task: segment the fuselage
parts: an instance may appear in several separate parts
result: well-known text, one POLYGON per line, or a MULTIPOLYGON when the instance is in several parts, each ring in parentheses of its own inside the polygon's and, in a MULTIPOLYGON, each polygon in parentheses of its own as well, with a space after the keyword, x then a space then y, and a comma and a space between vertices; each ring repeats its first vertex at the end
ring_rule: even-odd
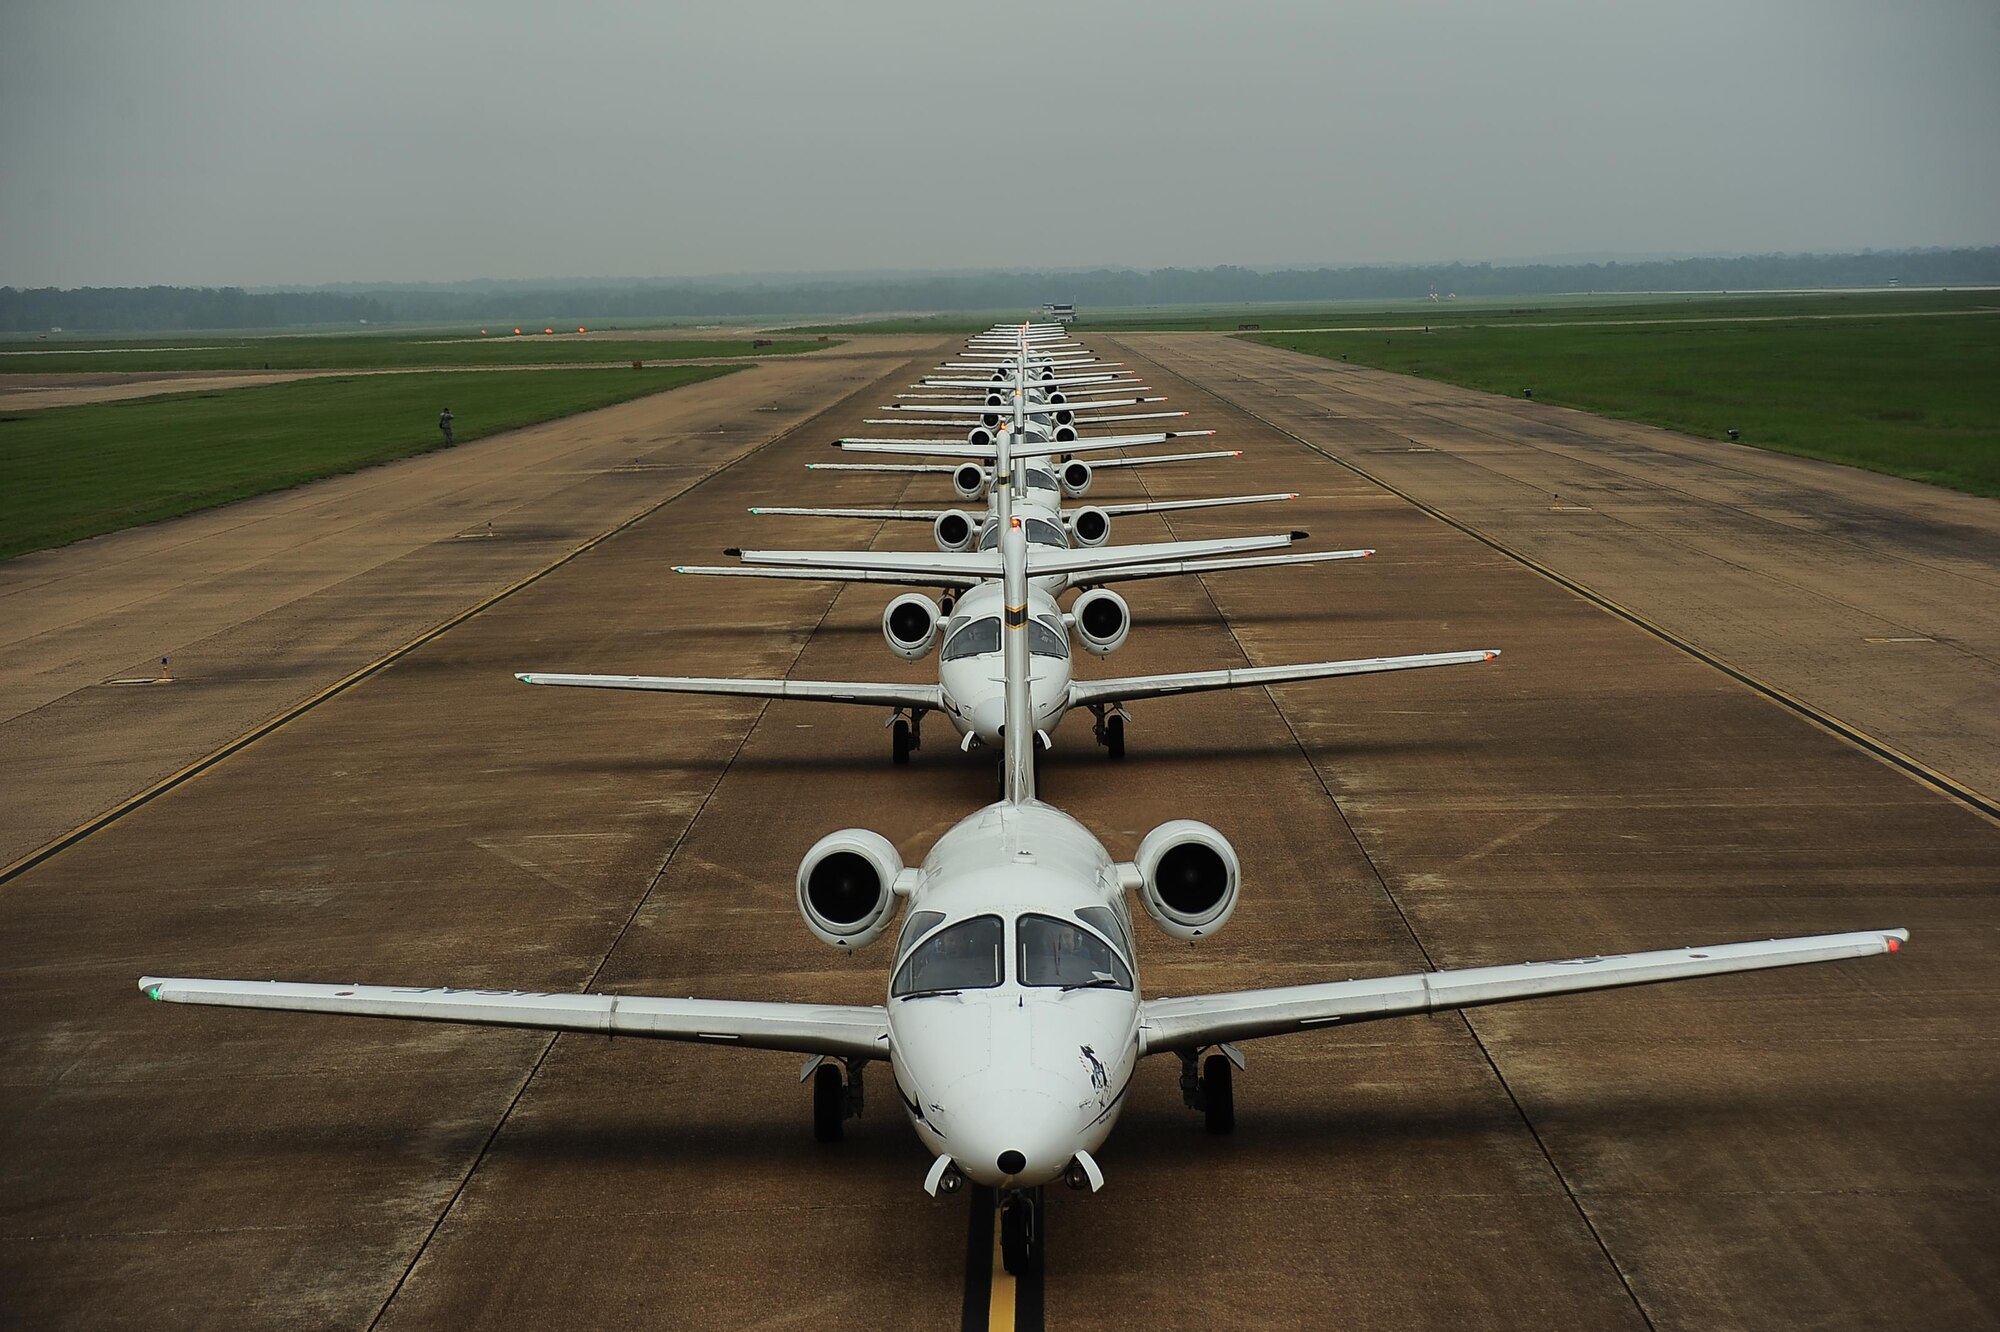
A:
POLYGON ((1139 996, 1131 943, 1131 925, 1115 864, 1095 837, 1075 819, 1048 805, 1032 802, 991 804, 951 828, 930 851, 906 905, 887 1002, 891 1064, 901 1101, 919 1137, 933 1153, 949 1155, 972 1181, 996 1188, 1032 1187, 1058 1180, 1078 1151, 1095 1152, 1122 1110, 1139 1053, 1139 996))

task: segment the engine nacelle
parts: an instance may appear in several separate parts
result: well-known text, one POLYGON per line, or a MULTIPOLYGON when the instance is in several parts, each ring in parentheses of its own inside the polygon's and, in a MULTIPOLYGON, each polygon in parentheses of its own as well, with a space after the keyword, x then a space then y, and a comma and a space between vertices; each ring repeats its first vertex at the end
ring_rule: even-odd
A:
POLYGON ((960 551, 966 549, 976 538, 978 530, 977 523, 971 515, 959 510, 946 510, 934 520, 933 529, 934 538, 941 551, 960 551))
POLYGON ((987 395, 985 401, 985 405, 992 406, 1000 406, 1005 404, 1007 400, 1003 395, 996 391, 990 391, 987 395))
POLYGON ((1067 402, 1067 396, 1058 390, 1049 390, 1046 394, 1045 401, 1051 404, 1061 404, 1067 402))
POLYGON ((1061 425, 1054 432, 1055 441, 1061 443, 1074 442, 1079 437, 1073 425, 1061 425))
POLYGON ((1072 459, 1062 465, 1058 476, 1064 495, 1071 498, 1079 498, 1087 493, 1092 483, 1094 473, 1090 465, 1079 459, 1072 459))
POLYGON ((1051 418, 1060 426, 1072 426, 1075 420, 1074 413, 1066 407, 1053 413, 1051 418))
POLYGON ((1107 589, 1099 588, 1083 593, 1072 606, 1071 619, 1078 636, 1086 650, 1099 657, 1107 656, 1124 644, 1129 634, 1130 622, 1129 606, 1120 595, 1107 589))
POLYGON ((1237 900, 1240 883, 1240 861, 1230 844, 1215 828, 1195 820, 1175 820, 1156 827, 1141 841, 1134 862, 1146 911, 1166 934, 1177 940, 1191 941, 1214 934, 1230 918, 1237 900))
POLYGON ((968 434, 967 439, 969 444, 979 448, 991 447, 995 441, 991 430, 982 425, 973 428, 968 434))
POLYGON ((1068 516, 1072 539, 1076 545, 1091 548, 1103 545, 1110 535, 1111 519, 1104 509, 1094 507, 1085 507, 1075 511, 1068 516))
POLYGON ((989 480, 987 470, 977 463, 967 462, 955 468, 952 475, 954 488, 961 497, 970 500, 981 498, 987 489, 989 480))
POLYGON ((904 867, 896 847, 878 833, 863 829, 843 829, 819 839, 802 860, 796 876, 799 909, 813 935, 826 943, 844 949, 864 946, 884 933, 894 909, 896 882, 904 867))
POLYGON ((908 593, 894 599, 884 610, 882 623, 883 635, 893 653, 906 660, 915 661, 927 655, 935 645, 942 621, 942 614, 938 605, 928 597, 917 593, 908 593))

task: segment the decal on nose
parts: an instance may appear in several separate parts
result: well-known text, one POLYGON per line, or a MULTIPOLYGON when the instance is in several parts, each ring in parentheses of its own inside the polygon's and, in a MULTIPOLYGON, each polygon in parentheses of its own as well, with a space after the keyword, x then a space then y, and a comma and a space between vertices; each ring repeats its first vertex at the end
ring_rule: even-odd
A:
POLYGON ((1020 1151, 1008 1150, 1000 1153, 996 1161, 996 1166, 1002 1174, 1010 1177, 1019 1175, 1026 1168, 1026 1158, 1020 1151))

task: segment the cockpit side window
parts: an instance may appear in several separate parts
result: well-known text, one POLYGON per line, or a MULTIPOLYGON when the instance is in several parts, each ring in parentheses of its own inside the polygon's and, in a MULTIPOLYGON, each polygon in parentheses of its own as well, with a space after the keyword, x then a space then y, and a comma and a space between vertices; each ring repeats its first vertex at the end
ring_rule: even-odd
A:
POLYGON ((907 953, 910 947, 944 920, 944 913, 930 910, 912 912, 906 919, 898 940, 895 952, 899 958, 907 953))
POLYGON ((1134 978, 1129 966, 1105 940, 1074 922, 1038 914, 1025 914, 1017 920, 1017 975, 1022 986, 1134 989, 1134 978))
POLYGON ((993 988, 1001 984, 1003 976, 1004 928, 1000 916, 982 914, 939 929, 918 942, 896 972, 891 988, 892 998, 908 998, 973 989, 993 988))
POLYGON ((1119 913, 1110 907, 1093 906, 1078 909, 1075 914, 1082 920, 1112 940, 1121 954, 1129 959, 1132 955, 1132 943, 1126 926, 1119 913))
POLYGON ((1039 489, 1053 492, 1058 490, 1058 483, 1054 474, 1050 471, 1039 469, 1029 469, 1026 474, 1029 489, 1039 489))
POLYGON ((1067 539, 1062 528, 1057 524, 1041 519, 1030 518, 1025 523, 1026 538, 1029 544, 1063 548, 1067 548, 1067 539))
POLYGON ((1070 654, 1067 637, 1058 622, 1053 623, 1047 619, 1038 617, 1029 619, 1028 626, 1031 655, 1054 658, 1067 658, 1070 654))
POLYGON ((995 615, 969 621, 954 632, 942 648, 942 660, 949 661, 977 655, 997 653, 1000 649, 1000 619, 995 615))

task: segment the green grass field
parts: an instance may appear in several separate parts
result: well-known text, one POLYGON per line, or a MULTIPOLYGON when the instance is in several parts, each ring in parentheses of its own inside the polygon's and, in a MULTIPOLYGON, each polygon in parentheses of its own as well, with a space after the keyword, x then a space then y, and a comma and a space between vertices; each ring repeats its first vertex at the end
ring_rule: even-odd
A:
POLYGON ((1718 439, 1737 428, 1744 444, 1852 465, 2000 498, 2000 312, 1964 316, 1554 327, 1433 327, 1431 332, 1245 334, 1258 342, 1513 396, 1531 387, 1535 399, 1718 439))
POLYGON ((452 406, 458 443, 733 373, 734 367, 674 366, 657 368, 413 374, 321 378, 277 385, 26 412, 0 418, 0 559, 190 512, 433 449, 442 443, 435 423, 442 406, 452 406))
POLYGON ((0 341, 0 375, 146 371, 366 369, 649 362, 793 354, 834 346, 813 338, 777 340, 765 348, 752 347, 752 339, 659 339, 517 338, 494 329, 496 336, 480 338, 475 331, 453 333, 254 337, 207 337, 195 333, 172 339, 104 339, 75 342, 0 341))
MULTIPOLYGON (((1624 320, 1699 320, 1909 314, 2000 309, 2000 293, 1988 291, 1949 292, 1908 290, 1888 292, 1717 295, 1713 293, 1650 295, 1626 293, 1468 299, 1433 303, 1424 299, 1086 309, 1074 330, 1084 340, 1094 331, 1237 331, 1242 324, 1255 323, 1263 330, 1374 327, 1445 327, 1553 322, 1614 322, 1624 320)), ((785 334, 882 333, 965 333, 985 330, 994 323, 1025 318, 1021 310, 898 318, 845 324, 822 324, 783 329, 785 334)))

